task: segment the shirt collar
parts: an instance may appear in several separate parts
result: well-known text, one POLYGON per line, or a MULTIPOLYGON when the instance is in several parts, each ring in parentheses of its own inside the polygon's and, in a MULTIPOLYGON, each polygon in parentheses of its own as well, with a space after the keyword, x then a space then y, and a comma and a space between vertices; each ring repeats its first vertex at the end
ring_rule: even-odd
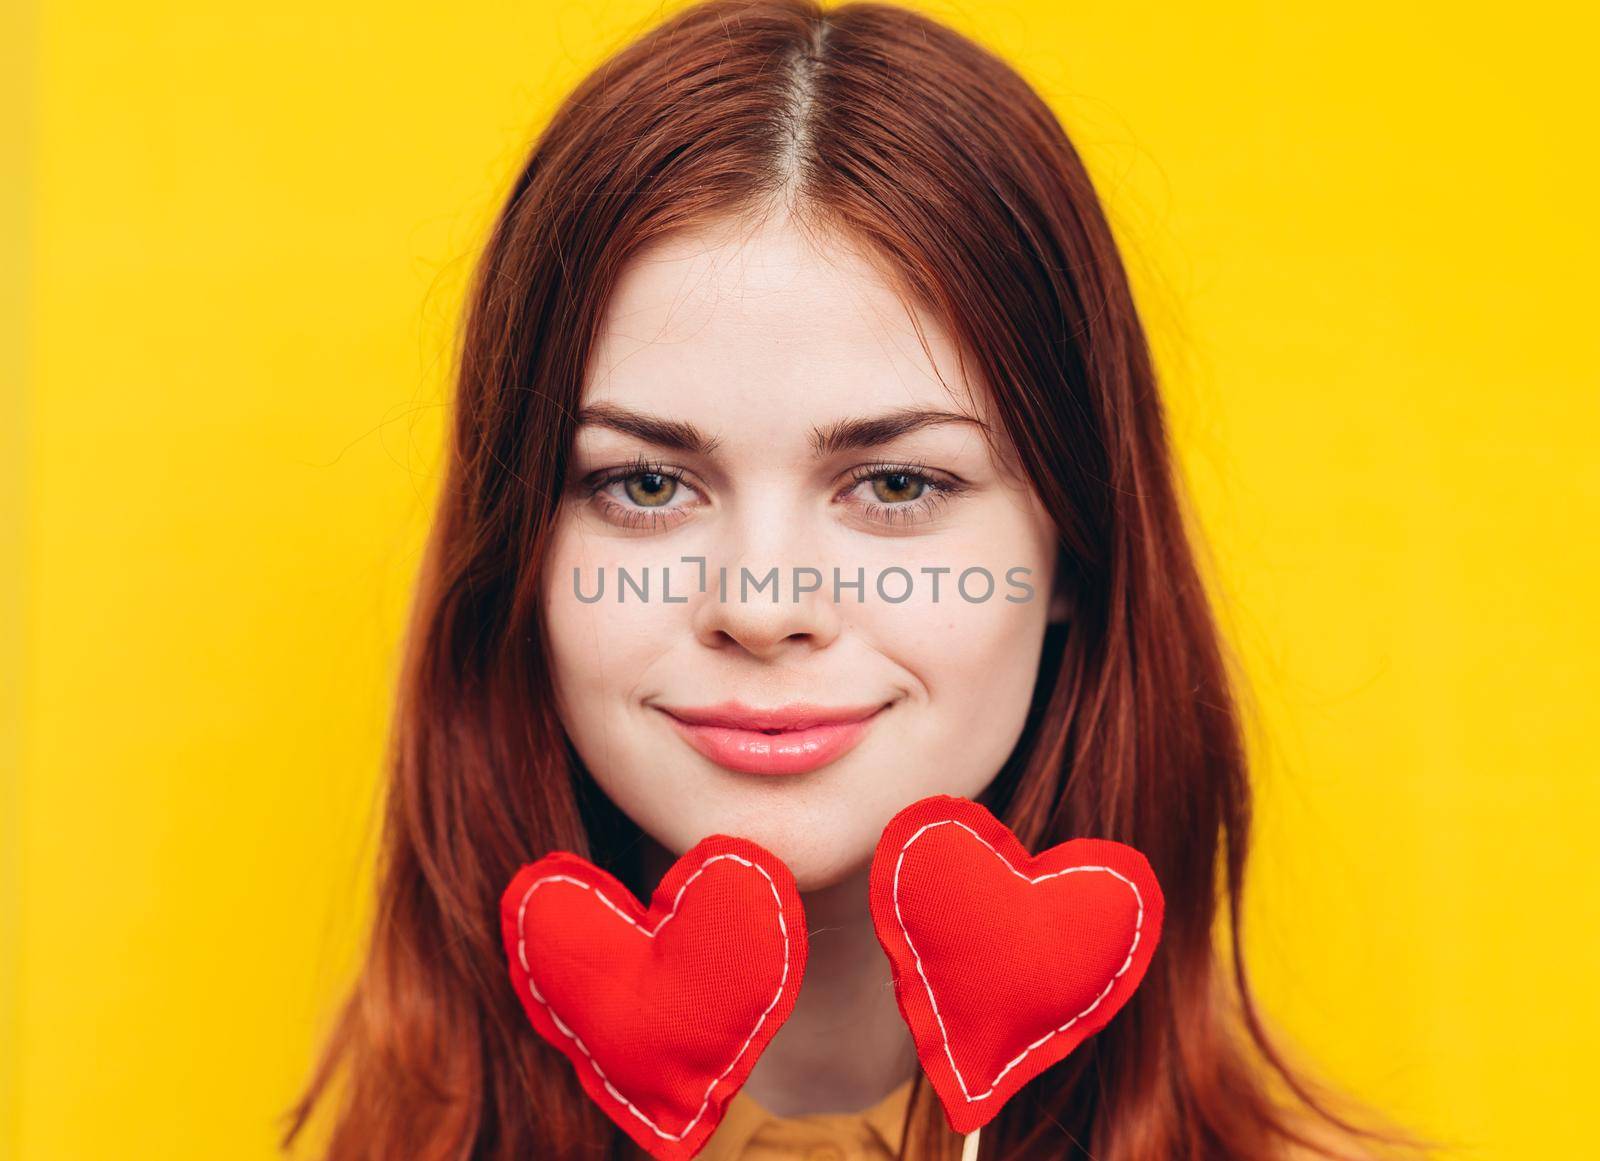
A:
MULTIPOLYGON (((781 1118, 767 1111, 741 1089, 728 1104, 722 1121, 697 1156, 697 1161, 737 1161, 753 1137, 768 1121, 792 1119, 804 1121, 805 1117, 781 1118)), ((898 1154, 901 1146, 905 1114, 913 1082, 909 1078, 874 1105, 851 1116, 861 1119, 891 1154, 898 1154)), ((836 1117, 841 1114, 822 1114, 828 1117, 836 1117)))
POLYGON ((696 1161, 736 1161, 758 1129, 770 1115, 741 1089, 735 1094, 726 1107, 722 1121, 696 1156, 696 1161))
POLYGON ((908 1079, 876 1104, 862 1114, 867 1123, 880 1137, 891 1154, 898 1154, 901 1147, 904 1121, 913 1081, 908 1079))

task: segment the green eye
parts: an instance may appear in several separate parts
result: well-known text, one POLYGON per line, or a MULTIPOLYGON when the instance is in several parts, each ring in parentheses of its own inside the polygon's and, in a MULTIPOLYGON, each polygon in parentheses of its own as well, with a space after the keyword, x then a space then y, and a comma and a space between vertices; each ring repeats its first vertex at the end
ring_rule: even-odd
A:
POLYGON ((876 498, 885 503, 902 503, 918 499, 926 488, 926 481, 921 477, 902 472, 890 472, 873 477, 872 488, 876 498))
POLYGON ((627 477, 624 485, 628 495, 634 502, 644 507, 658 507, 666 504, 673 498, 677 487, 677 480, 662 474, 653 472, 646 472, 627 477))

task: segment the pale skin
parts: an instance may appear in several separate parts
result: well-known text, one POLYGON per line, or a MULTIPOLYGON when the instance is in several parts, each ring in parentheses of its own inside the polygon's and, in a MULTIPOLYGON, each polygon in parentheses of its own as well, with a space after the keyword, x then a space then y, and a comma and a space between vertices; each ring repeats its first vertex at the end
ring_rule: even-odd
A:
POLYGON ((744 1092, 778 1115, 857 1111, 879 1100, 919 1068, 868 913, 867 870, 882 827, 897 810, 929 794, 980 795, 1021 736, 1047 622, 1068 615, 1054 588, 1055 531, 992 416, 984 388, 961 379, 954 342, 931 316, 918 314, 935 359, 923 352, 906 305, 868 263, 842 245, 808 236, 782 216, 666 240, 633 261, 612 297, 586 380, 567 491, 550 557, 544 598, 559 711, 572 742, 601 789, 645 832, 647 885, 699 839, 718 832, 758 841, 793 871, 805 903, 810 957, 797 1007, 750 1073, 744 1092), (766 708, 797 702, 887 704, 856 747, 820 769, 778 776, 729 770, 688 746, 658 707, 728 700, 766 708), (872 579, 890 565, 908 569, 917 583, 901 604, 879 598, 872 579), (953 577, 968 566, 983 566, 999 583, 988 600, 961 599, 953 577), (637 577, 650 567, 653 599, 618 601, 612 586, 619 566, 637 577), (783 589, 738 600, 739 567, 760 575, 777 565, 783 589), (635 419, 686 424, 713 446, 693 448, 635 419), (795 598, 788 579, 796 566, 822 570, 822 589, 795 598), (831 568, 850 578, 865 569, 866 595, 831 595, 831 568), (892 437, 850 423, 890 416, 921 416, 892 437), (604 600, 584 604, 573 592, 574 567, 589 592, 600 569, 609 574, 604 600), (669 566, 680 604, 660 600, 660 570, 669 566), (705 593, 685 556, 706 558, 711 580, 705 593), (922 566, 947 567, 936 603, 922 566), (1024 569, 1031 600, 1004 582, 1011 568, 1024 569), (717 567, 729 568, 728 600, 718 599, 717 567))

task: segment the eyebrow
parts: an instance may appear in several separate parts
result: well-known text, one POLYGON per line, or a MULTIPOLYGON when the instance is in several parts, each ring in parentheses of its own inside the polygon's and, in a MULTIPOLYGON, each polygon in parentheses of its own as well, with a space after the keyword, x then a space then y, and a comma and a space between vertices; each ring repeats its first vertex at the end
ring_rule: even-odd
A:
MULTIPOLYGON (((988 425, 974 416, 948 411, 912 408, 903 408, 872 416, 842 420, 821 428, 812 426, 811 443, 814 455, 820 458, 846 451, 873 447, 929 426, 948 423, 970 424, 986 430, 988 425)), ((690 423, 661 418, 612 404, 600 403, 583 407, 577 414, 577 424, 608 428, 657 445, 708 457, 721 443, 720 438, 709 436, 690 423)))
POLYGON ((599 426, 637 437, 643 441, 695 454, 708 456, 719 444, 720 440, 708 436, 690 423, 661 418, 615 405, 602 403, 585 406, 576 415, 578 426, 599 426))

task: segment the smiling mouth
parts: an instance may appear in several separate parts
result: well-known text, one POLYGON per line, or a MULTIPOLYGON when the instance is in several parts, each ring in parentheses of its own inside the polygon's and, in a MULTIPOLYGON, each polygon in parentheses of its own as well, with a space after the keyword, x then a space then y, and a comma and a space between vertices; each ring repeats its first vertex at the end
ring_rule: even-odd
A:
POLYGON ((689 745, 713 763, 738 772, 768 775, 801 774, 837 761, 861 742, 881 713, 895 703, 891 701, 852 706, 826 707, 796 703, 763 711, 732 702, 710 707, 657 707, 689 745))

